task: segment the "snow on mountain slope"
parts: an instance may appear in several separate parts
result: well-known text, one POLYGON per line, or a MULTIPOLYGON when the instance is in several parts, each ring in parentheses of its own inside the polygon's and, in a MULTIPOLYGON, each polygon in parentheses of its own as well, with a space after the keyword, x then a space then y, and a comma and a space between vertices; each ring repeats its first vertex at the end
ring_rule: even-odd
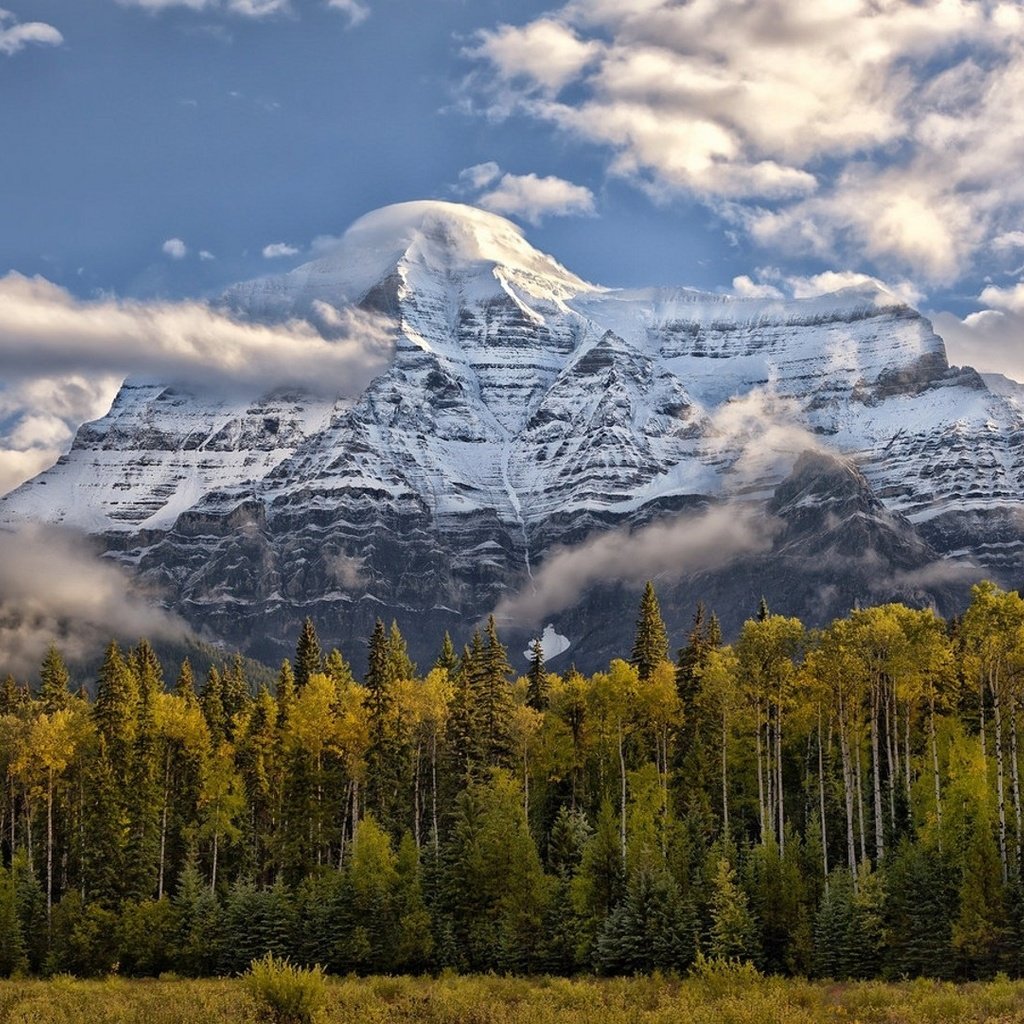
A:
POLYGON ((919 531, 898 549, 974 557, 998 574, 1019 573, 1024 525, 1024 410, 1011 389, 990 389, 974 371, 949 368, 942 342, 927 320, 880 289, 859 288, 804 301, 746 300, 683 289, 615 290, 590 285, 529 245, 518 228, 495 215, 455 204, 426 201, 389 207, 358 220, 328 252, 289 274, 234 286, 223 299, 236 313, 264 320, 322 316, 324 306, 354 304, 395 317, 400 334, 393 362, 354 403, 279 394, 248 402, 210 399, 150 385, 126 384, 107 418, 82 428, 68 457, 0 502, 0 521, 53 520, 106 536, 111 550, 169 588, 183 614, 260 653, 282 650, 300 617, 312 610, 341 638, 360 636, 375 614, 416 616, 425 637, 492 606, 507 589, 520 586, 551 546, 577 542, 593 529, 646 520, 728 496, 766 501, 806 449, 827 449, 855 459, 866 483, 905 530, 919 531))

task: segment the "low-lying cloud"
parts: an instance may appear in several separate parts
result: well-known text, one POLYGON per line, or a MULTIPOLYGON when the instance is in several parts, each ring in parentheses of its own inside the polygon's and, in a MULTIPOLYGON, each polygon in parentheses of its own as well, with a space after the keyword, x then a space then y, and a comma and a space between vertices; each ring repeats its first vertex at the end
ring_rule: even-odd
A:
POLYGON ((745 504, 727 503, 696 514, 688 514, 633 530, 624 528, 595 535, 576 547, 554 549, 523 591, 501 600, 494 612, 499 619, 531 626, 573 605, 593 586, 610 581, 636 586, 653 577, 672 580, 722 567, 739 557, 768 550, 779 524, 745 504))
POLYGON ((35 673, 48 644, 55 641, 69 660, 92 658, 111 637, 163 639, 181 639, 189 633, 185 624, 156 604, 156 595, 149 593, 113 562, 101 558, 93 546, 78 534, 52 527, 27 526, 14 532, 0 532, 0 675, 9 672, 22 677, 35 673))
POLYGON ((82 301, 47 280, 11 273, 0 279, 0 490, 1 495, 53 462, 67 447, 79 424, 105 414, 124 377, 151 379, 196 390, 258 395, 274 389, 294 387, 329 396, 355 397, 389 364, 395 344, 392 324, 378 315, 319 304, 314 313, 315 324, 300 321, 271 325, 242 321, 200 302, 82 301))

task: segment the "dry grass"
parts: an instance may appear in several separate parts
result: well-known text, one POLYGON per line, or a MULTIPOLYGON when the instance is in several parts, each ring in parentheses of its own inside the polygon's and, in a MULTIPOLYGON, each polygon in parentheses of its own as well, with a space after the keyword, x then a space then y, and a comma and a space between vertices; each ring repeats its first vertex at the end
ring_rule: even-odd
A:
MULTIPOLYGON (((962 986, 920 981, 891 985, 879 983, 836 984, 777 979, 760 979, 741 972, 715 971, 684 980, 657 977, 619 980, 477 977, 328 979, 325 1005, 317 1024, 817 1024, 823 1022, 850 1024, 1007 1024, 1024 1021, 1024 983, 999 980, 962 986)), ((48 981, 0 981, 0 1024, 257 1024, 257 1009, 241 980, 233 980, 81 981, 59 978, 48 981)))

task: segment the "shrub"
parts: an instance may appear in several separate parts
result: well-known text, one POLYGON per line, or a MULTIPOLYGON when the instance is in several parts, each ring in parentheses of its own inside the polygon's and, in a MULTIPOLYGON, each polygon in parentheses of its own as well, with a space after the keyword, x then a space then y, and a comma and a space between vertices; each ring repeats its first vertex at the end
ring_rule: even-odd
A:
POLYGON ((249 971, 244 978, 246 989, 256 1002, 259 1018, 272 1024, 313 1024, 326 1000, 326 988, 323 971, 319 965, 309 969, 296 966, 284 958, 276 958, 270 953, 251 963, 249 971))

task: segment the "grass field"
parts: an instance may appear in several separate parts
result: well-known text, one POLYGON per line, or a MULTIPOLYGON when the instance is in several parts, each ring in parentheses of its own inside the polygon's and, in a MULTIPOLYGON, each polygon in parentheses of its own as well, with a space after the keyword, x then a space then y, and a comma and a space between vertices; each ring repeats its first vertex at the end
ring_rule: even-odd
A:
MULTIPOLYGON (((623 980, 524 979, 485 977, 330 979, 326 1007, 316 1020, 326 1024, 604 1024, 804 1024, 811 1022, 883 1022, 887 1024, 1024 1021, 1024 983, 1001 980, 962 986, 920 981, 898 984, 866 983, 838 984, 755 978, 743 972, 709 972, 705 976, 680 980, 659 977, 623 980)), ((59 978, 48 981, 0 981, 0 1024, 211 1024, 265 1021, 239 980, 79 981, 59 978)))

